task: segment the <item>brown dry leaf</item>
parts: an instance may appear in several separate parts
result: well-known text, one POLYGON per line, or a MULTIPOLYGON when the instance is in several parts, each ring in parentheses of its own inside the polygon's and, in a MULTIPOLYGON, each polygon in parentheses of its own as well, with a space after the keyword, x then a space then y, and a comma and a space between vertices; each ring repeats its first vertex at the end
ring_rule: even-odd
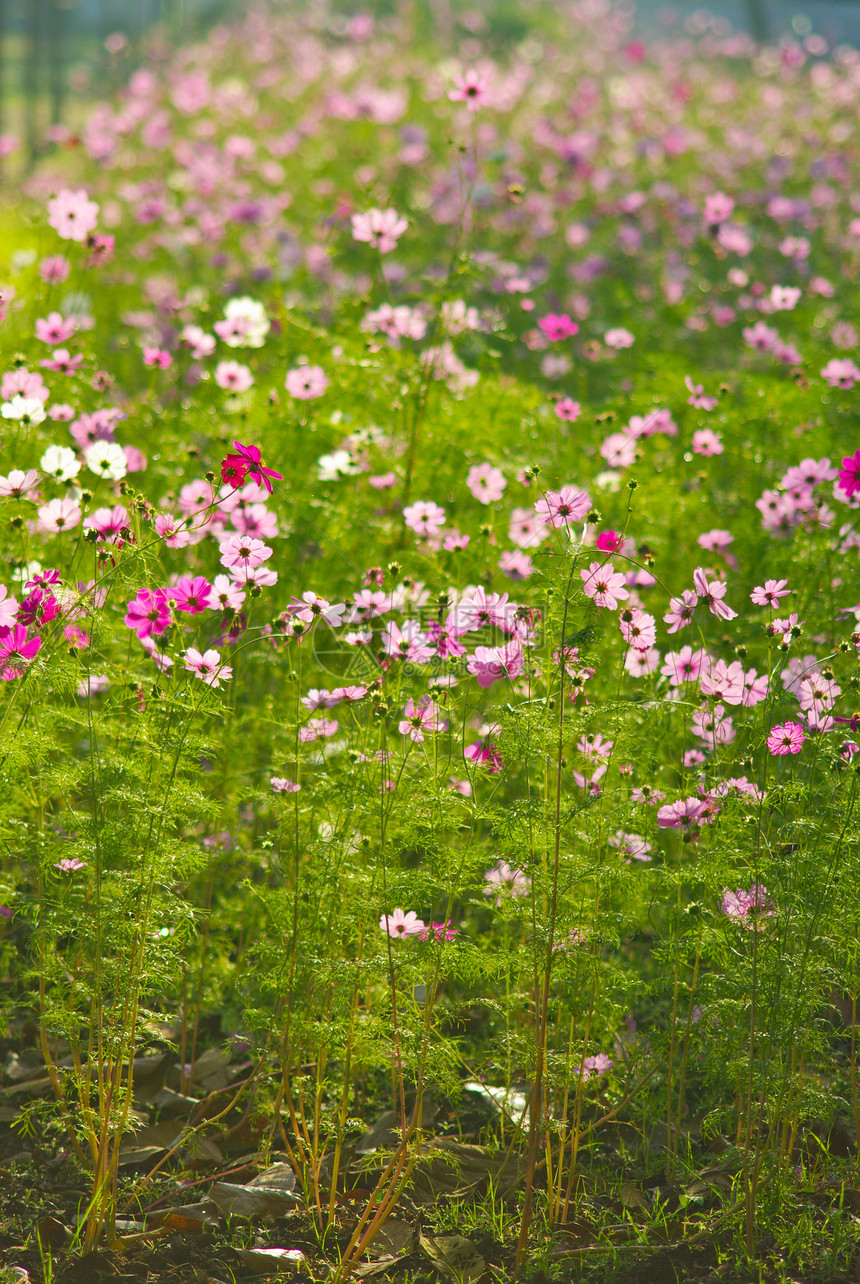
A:
POLYGON ((363 1263, 355 1269, 354 1274, 359 1278, 367 1278, 382 1274, 387 1270, 394 1266, 399 1260, 399 1255, 395 1254, 386 1254, 381 1257, 373 1261, 363 1263))
POLYGON ((368 1254, 398 1255, 412 1251, 417 1245, 418 1237, 417 1227, 407 1222, 389 1217, 376 1235, 368 1249, 368 1254))
POLYGON ((631 1182, 624 1181, 621 1186, 620 1195, 621 1202, 623 1206, 630 1209, 637 1208, 648 1210, 650 1206, 647 1198, 638 1186, 631 1182))
POLYGON ((471 1284, 483 1275, 485 1268, 484 1260, 474 1245, 466 1238, 458 1235, 444 1236, 426 1236, 422 1234, 419 1239, 419 1246, 440 1273, 460 1284, 471 1284))

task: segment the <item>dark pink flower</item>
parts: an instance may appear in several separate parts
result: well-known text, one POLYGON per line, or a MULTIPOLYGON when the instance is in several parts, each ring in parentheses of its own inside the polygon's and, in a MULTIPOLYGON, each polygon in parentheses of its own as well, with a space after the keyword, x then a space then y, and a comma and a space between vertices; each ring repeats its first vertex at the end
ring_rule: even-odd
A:
POLYGON ((799 723, 789 722, 773 727, 767 739, 767 746, 770 753, 775 756, 795 755, 800 753, 806 737, 803 727, 799 723))
POLYGON ((850 496, 860 491, 860 448, 853 455, 843 458, 838 480, 838 486, 844 493, 850 496))
POLYGON ((21 676, 42 646, 42 639, 38 636, 28 639, 27 628, 20 624, 16 624, 10 628, 0 628, 0 680, 9 681, 21 676))
MULTIPOLYGON (((229 460, 241 459, 245 465, 245 471, 261 486, 271 495, 273 489, 269 479, 282 480, 282 476, 262 465, 260 449, 256 446, 247 446, 237 441, 233 441, 237 454, 228 456, 229 460)), ((225 475, 223 479, 233 485, 225 475)), ((224 473, 224 464, 222 464, 222 476, 224 473)))
POLYGON ((144 588, 140 590, 134 599, 128 603, 124 624, 130 629, 136 632, 141 641, 165 632, 171 622, 170 601, 167 591, 160 589, 153 590, 144 588))
POLYGON ((579 327, 568 314, 549 314, 538 321, 539 328, 547 338, 554 342, 561 341, 578 333, 579 327))
POLYGON ((196 614, 201 613, 213 606, 212 593, 212 587, 204 576, 191 577, 183 576, 174 587, 169 590, 169 594, 174 602, 175 610, 196 614))

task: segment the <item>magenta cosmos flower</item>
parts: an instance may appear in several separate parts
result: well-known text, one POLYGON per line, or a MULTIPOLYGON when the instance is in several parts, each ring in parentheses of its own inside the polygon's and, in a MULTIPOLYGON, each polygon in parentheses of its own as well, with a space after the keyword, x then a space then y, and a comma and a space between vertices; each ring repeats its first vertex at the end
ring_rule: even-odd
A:
POLYGON ((285 381, 286 390, 293 397, 300 400, 308 400, 317 398, 323 395, 328 386, 328 379, 323 369, 319 366, 302 366, 288 371, 285 381))
POLYGON ((807 736, 801 724, 793 722, 788 722, 773 727, 767 739, 767 746, 770 753, 775 756, 795 755, 800 753, 804 742, 807 736))
POLYGON ((615 571, 611 563, 601 564, 593 561, 587 571, 583 568, 580 572, 583 582, 583 592, 593 600, 596 606, 612 610, 617 608, 619 600, 626 599, 629 595, 625 585, 625 578, 623 574, 615 571))
POLYGON ((400 939, 408 936, 419 935, 425 931, 426 924, 412 911, 405 912, 402 908, 396 907, 392 914, 382 914, 379 921, 380 930, 387 933, 392 939, 400 939))
POLYGON ((42 639, 37 636, 28 639, 27 628, 16 623, 13 627, 0 629, 0 680, 9 681, 21 676, 42 646, 42 639))
POLYGON ((539 328, 550 341, 558 342, 577 334, 580 326, 567 314, 549 314, 538 321, 539 328))
POLYGON ((235 489, 242 485, 246 473, 270 494, 273 490, 270 479, 283 480, 281 475, 262 465, 260 448, 254 445, 244 445, 237 441, 233 441, 237 453, 228 455, 227 460, 222 462, 222 476, 224 481, 235 489), (228 463, 232 463, 234 476, 228 476, 225 470, 228 463))
POLYGON ((477 112, 482 104, 486 102, 488 91, 488 82, 474 69, 470 69, 463 75, 454 75, 454 89, 450 90, 448 96, 451 102, 465 102, 469 111, 477 112))
POLYGON ((838 486, 845 494, 850 495, 860 492, 860 448, 853 455, 843 458, 838 480, 838 486))
POLYGON ((568 526, 583 519, 591 507, 591 499, 586 491, 565 485, 559 492, 548 491, 545 497, 535 503, 534 510, 543 520, 545 525, 556 527, 568 526))
POLYGON ((204 576, 183 576, 169 592, 176 610, 198 615, 213 606, 212 595, 212 587, 204 576))
POLYGON ((127 613, 124 619, 125 626, 136 632, 141 641, 155 635, 163 634, 171 623, 170 601, 167 591, 160 589, 153 590, 144 588, 140 590, 134 599, 127 604, 127 613))
POLYGON ((83 242, 96 225, 99 211, 98 204, 89 200, 85 189, 63 189, 48 204, 48 222, 61 238, 83 242))

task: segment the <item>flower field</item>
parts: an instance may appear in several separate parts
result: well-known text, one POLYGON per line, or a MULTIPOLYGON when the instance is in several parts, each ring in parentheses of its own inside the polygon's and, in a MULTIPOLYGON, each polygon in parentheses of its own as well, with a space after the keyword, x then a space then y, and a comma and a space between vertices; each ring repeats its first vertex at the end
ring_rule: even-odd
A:
POLYGON ((860 1205, 858 666, 860 651, 860 188, 860 53, 813 35, 764 49, 703 13, 639 39, 627 8, 583 0, 569 7, 402 5, 395 16, 254 8, 193 46, 155 54, 0 206, 0 656, 3 788, 0 794, 0 1164, 0 1280, 243 1280, 279 1272, 303 1279, 853 1281, 860 1205))

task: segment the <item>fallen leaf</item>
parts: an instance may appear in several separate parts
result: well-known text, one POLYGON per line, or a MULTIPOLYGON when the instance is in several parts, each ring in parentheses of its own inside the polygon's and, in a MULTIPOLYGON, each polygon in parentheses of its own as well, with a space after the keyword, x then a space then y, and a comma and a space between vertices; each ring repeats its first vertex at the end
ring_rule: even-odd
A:
POLYGON ((243 1250, 237 1250, 237 1254, 242 1263, 250 1269, 254 1274, 265 1275, 287 1270, 292 1271, 305 1262, 305 1254, 300 1250, 275 1247, 243 1250))
POLYGON ((215 1181, 209 1192, 210 1197, 222 1212, 230 1216, 256 1217, 269 1216, 279 1216, 295 1209, 298 1197, 282 1188, 257 1186, 253 1187, 215 1181))
POLYGON ((472 1242, 466 1238, 458 1235, 444 1236, 426 1236, 422 1234, 419 1239, 419 1246, 440 1273, 460 1284, 468 1284, 479 1279, 484 1274, 485 1262, 472 1242))

